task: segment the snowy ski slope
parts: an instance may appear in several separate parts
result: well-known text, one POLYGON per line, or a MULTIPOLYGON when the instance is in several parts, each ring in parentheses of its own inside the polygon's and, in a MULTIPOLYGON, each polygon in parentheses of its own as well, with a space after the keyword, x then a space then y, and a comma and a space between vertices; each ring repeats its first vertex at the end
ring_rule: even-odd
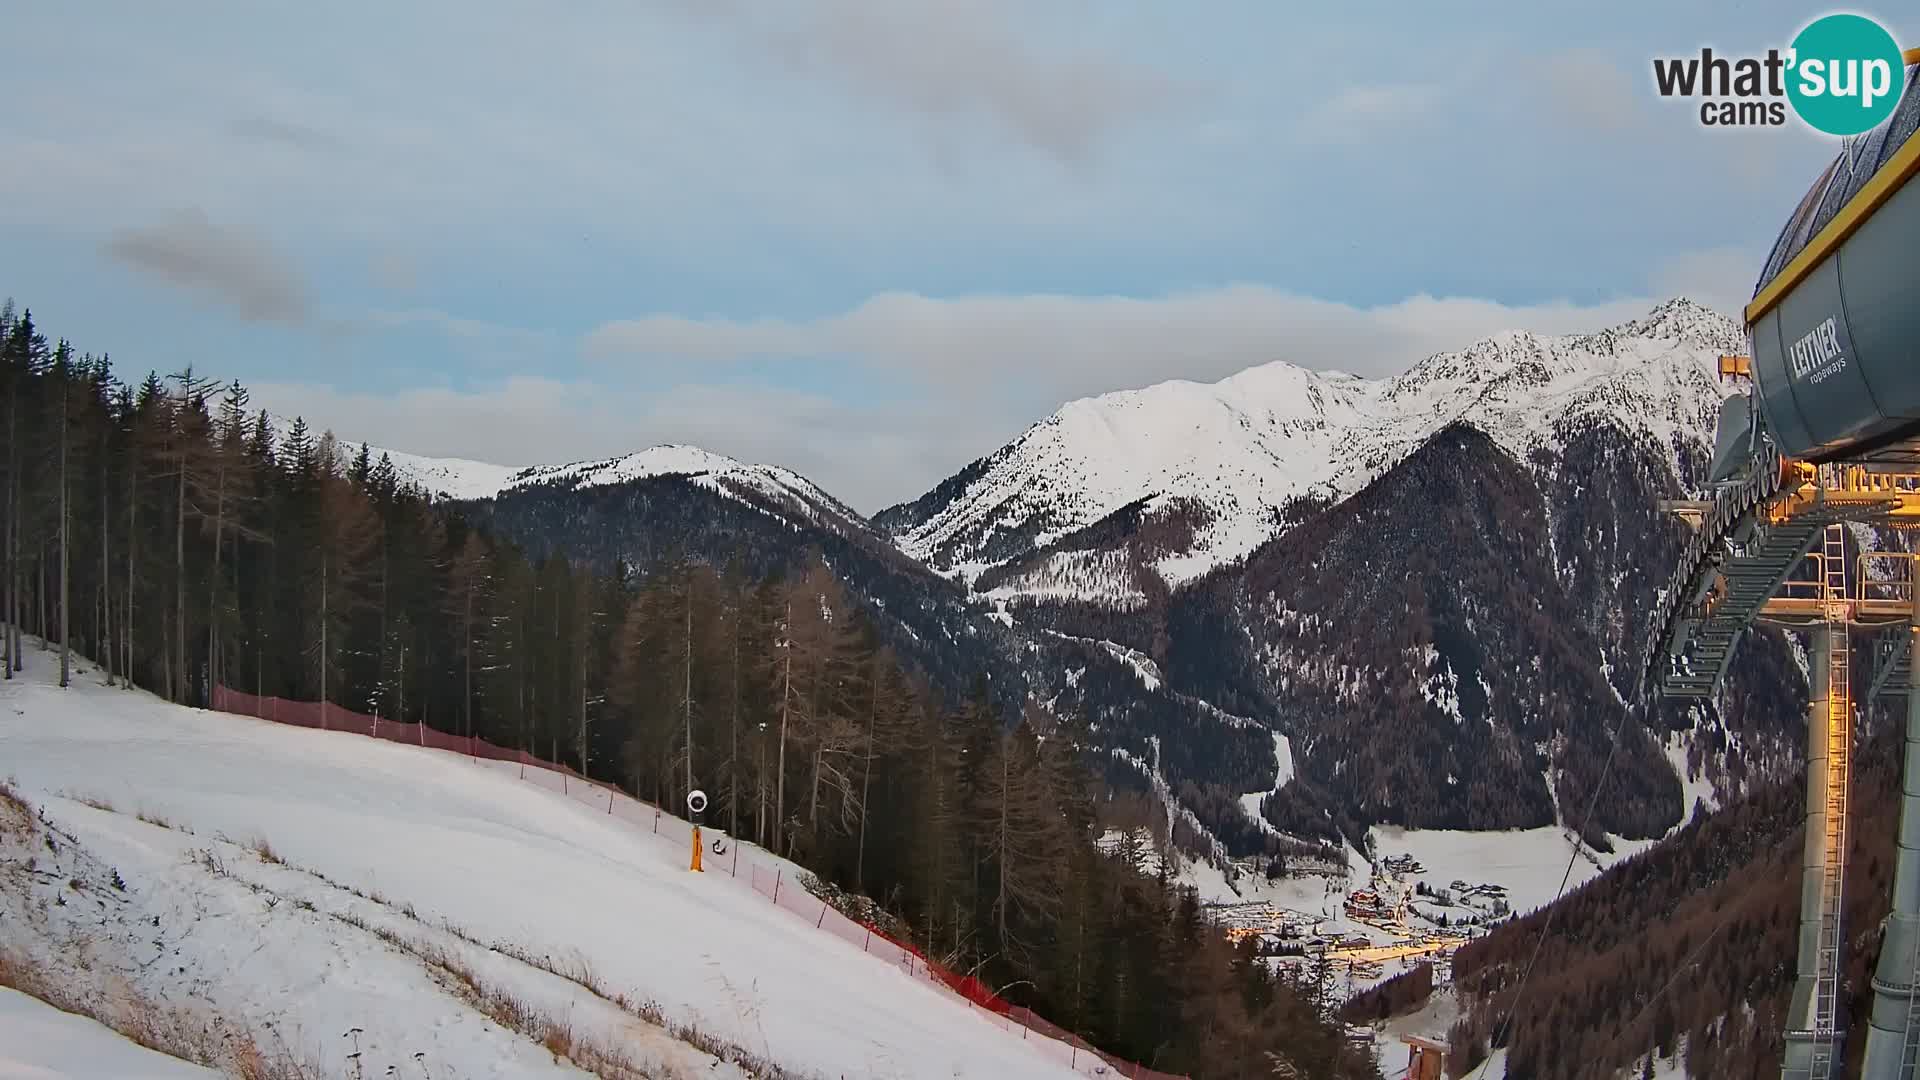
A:
POLYGON ((7 1080, 216 1080, 217 1073, 144 1048, 91 1019, 64 1012, 17 991, 0 987, 0 1078, 7 1080))
POLYGON ((275 1021, 291 1047, 340 1067, 348 1028, 402 1067, 415 1052, 438 1064, 433 1077, 573 1075, 532 1042, 493 1026, 434 982, 417 961, 330 915, 338 912, 461 953, 476 970, 605 1040, 618 1039, 679 1075, 741 1075, 571 985, 478 944, 502 942, 565 968, 586 963, 601 983, 802 1075, 877 1077, 1036 1077, 1076 1075, 1045 1055, 1059 1045, 1012 1036, 952 995, 840 941, 732 879, 688 873, 684 848, 576 800, 517 779, 511 766, 340 733, 312 731, 170 705, 144 693, 108 689, 88 670, 65 693, 50 685, 55 659, 35 653, 26 676, 0 686, 0 772, 94 859, 123 875, 129 887, 97 934, 120 938, 146 993, 193 996, 254 1025, 275 1021), (263 838, 286 865, 266 863, 249 849, 263 838), (203 848, 225 864, 220 876, 198 865, 203 848))

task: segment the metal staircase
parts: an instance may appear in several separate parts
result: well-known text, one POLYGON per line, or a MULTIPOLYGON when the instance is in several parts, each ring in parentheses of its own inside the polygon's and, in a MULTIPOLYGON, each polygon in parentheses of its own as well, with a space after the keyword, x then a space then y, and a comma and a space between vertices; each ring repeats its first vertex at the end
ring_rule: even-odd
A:
MULTIPOLYGON (((1681 559, 1662 594, 1660 604, 1653 620, 1642 685, 1676 696, 1703 696, 1710 694, 1720 672, 1680 662, 1701 621, 1715 572, 1725 559, 1731 540, 1737 533, 1752 536, 1756 526, 1755 511, 1779 490, 1782 483, 1778 459, 1771 454, 1759 455, 1744 481, 1721 488, 1682 551, 1681 559)), ((1738 630, 1727 643, 1728 655, 1738 636, 1738 630)))
POLYGON ((1878 634, 1874 642, 1875 658, 1874 673, 1869 693, 1869 699, 1906 697, 1908 693, 1911 680, 1912 663, 1911 632, 1907 626, 1899 625, 1878 634))
POLYGON ((1757 522, 1748 523, 1746 544, 1728 540, 1734 555, 1717 566, 1727 583, 1727 591, 1690 620, 1683 616, 1681 630, 1686 631, 1674 639, 1688 648, 1674 658, 1674 664, 1662 687, 1669 697, 1709 697, 1725 672, 1740 639, 1769 598, 1793 572, 1821 534, 1824 523, 1812 514, 1772 526, 1757 522))
MULTIPOLYGON (((1722 489, 1704 511, 1652 619, 1644 684, 1669 698, 1710 698, 1726 672, 1742 635, 1821 538, 1823 527, 1883 517, 1894 504, 1893 487, 1869 484, 1857 490, 1808 485, 1788 490, 1778 458, 1762 454, 1744 480, 1722 489), (1787 512, 1776 512, 1782 502, 1793 505, 1787 512)), ((1795 583, 1801 590, 1822 588, 1819 580, 1795 583)))

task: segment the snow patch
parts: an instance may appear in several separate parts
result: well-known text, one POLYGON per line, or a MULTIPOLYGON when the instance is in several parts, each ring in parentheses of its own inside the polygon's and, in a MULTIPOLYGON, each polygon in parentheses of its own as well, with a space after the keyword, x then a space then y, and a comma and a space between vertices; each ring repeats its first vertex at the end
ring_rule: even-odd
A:
POLYGON ((1271 794, 1277 794, 1294 777, 1294 766, 1289 737, 1275 731, 1272 735, 1276 764, 1276 778, 1271 790, 1244 794, 1240 800, 1243 810, 1249 819, 1271 834, 1280 835, 1278 830, 1263 817, 1260 808, 1261 801, 1271 794))
POLYGON ((1569 892, 1602 872, 1605 867, 1649 847, 1655 841, 1628 841, 1608 837, 1616 850, 1613 854, 1599 853, 1579 843, 1577 852, 1569 830, 1548 826, 1525 830, 1472 831, 1444 830, 1408 830, 1390 826, 1376 826, 1369 831, 1374 851, 1379 855, 1410 854, 1426 868, 1418 877, 1434 888, 1447 888, 1456 878, 1473 884, 1494 883, 1503 887, 1513 912, 1519 916, 1553 901, 1572 856, 1572 870, 1565 887, 1569 892))
POLYGON ((92 1019, 64 1012, 18 991, 0 986, 0 1077, 36 1080, 217 1080, 219 1073, 144 1048, 92 1019))

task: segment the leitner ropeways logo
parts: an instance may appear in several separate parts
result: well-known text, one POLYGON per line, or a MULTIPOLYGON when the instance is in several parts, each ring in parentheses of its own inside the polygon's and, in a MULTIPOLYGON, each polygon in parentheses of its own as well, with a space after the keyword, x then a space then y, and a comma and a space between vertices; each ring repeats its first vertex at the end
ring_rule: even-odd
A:
POLYGON ((1764 56, 1727 58, 1704 47, 1698 56, 1653 59, 1656 87, 1661 97, 1701 98, 1700 121, 1705 126, 1780 126, 1786 122, 1788 104, 1807 125, 1828 135, 1851 136, 1872 130, 1890 117, 1903 93, 1906 73, 1900 48, 1891 35, 1874 20, 1855 14, 1831 14, 1811 22, 1797 34, 1788 50, 1769 49, 1764 56))

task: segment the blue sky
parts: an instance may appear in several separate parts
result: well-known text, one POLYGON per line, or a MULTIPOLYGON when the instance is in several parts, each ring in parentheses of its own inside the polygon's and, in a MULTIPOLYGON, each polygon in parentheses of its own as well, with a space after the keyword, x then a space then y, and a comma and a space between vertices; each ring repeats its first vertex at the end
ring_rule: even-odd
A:
MULTIPOLYGON (((1653 96, 1650 57, 1781 45, 1819 9, 1780 3, 1623 3, 1569 10, 1541 3, 1159 4, 1121 0, 822 0, 788 5, 731 0, 498 2, 384 5, 34 4, 9 12, 10 61, 0 68, 0 284, 47 327, 135 373, 183 366, 249 383, 259 403, 395 449, 512 463, 578 459, 674 440, 798 469, 864 510, 914 495, 1072 397, 1172 378, 1214 379, 1268 359, 1380 374, 1510 325, 1568 331, 1617 322, 1678 291, 1732 311, 1750 290, 1761 253, 1832 145, 1797 128, 1709 133, 1688 106, 1653 96)), ((1909 43, 1920 31, 1866 7, 1909 43)))

